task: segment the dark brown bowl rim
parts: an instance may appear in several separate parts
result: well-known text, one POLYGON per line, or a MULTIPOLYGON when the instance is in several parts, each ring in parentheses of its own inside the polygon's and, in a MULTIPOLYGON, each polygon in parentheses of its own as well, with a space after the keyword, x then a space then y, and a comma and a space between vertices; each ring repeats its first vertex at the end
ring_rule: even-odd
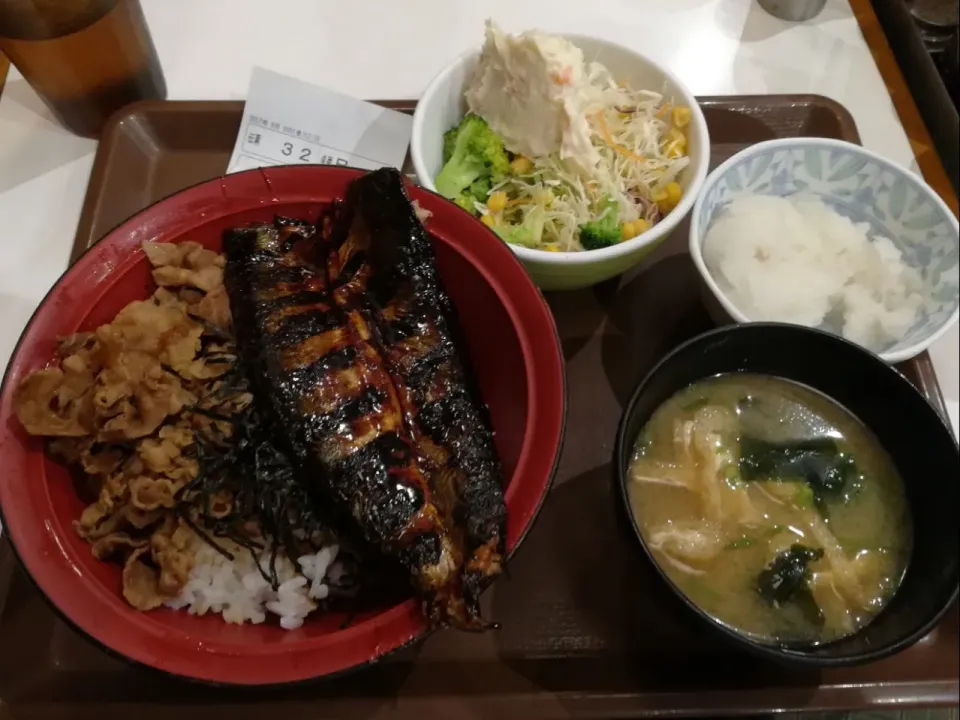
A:
MULTIPOLYGON (((647 545, 630 505, 628 488, 629 478, 629 459, 636 440, 626 436, 629 422, 641 397, 652 379, 677 355, 691 347, 708 341, 718 336, 736 334, 745 330, 756 332, 766 328, 791 332, 799 337, 805 335, 819 335, 840 346, 848 346, 860 353, 864 361, 881 365, 888 371, 891 382, 903 382, 923 399, 953 443, 957 444, 953 434, 943 417, 898 369, 887 363, 878 356, 839 336, 818 329, 784 323, 768 322, 756 322, 719 327, 700 334, 671 349, 637 384, 622 414, 615 442, 613 470, 615 483, 620 490, 615 493, 622 512, 626 515, 633 535, 659 576, 683 605, 704 623, 738 646, 754 654, 785 664, 807 667, 841 667, 865 664, 886 658, 911 646, 927 635, 937 626, 960 595, 960 584, 955 588, 936 613, 916 629, 902 638, 878 648, 837 657, 826 657, 810 654, 809 649, 827 647, 829 643, 803 648, 765 643, 757 640, 712 616, 695 603, 670 579, 647 545)), ((845 640, 869 629, 869 623, 855 633, 839 640, 845 640)))

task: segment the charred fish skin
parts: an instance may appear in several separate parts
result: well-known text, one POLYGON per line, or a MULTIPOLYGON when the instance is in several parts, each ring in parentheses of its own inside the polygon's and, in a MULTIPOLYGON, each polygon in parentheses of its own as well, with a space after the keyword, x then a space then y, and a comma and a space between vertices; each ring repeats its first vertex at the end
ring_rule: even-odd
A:
POLYGON ((389 168, 367 174, 352 183, 331 234, 330 280, 338 289, 358 286, 355 295, 372 317, 382 351, 413 432, 414 441, 428 470, 428 478, 442 512, 464 529, 466 554, 463 576, 464 593, 471 613, 479 613, 477 604, 480 593, 500 573, 505 543, 506 510, 503 496, 502 473, 486 408, 479 399, 456 312, 440 279, 430 241, 407 196, 400 173, 389 168))
MULTIPOLYGON (((482 630, 490 626, 480 616, 478 607, 463 590, 462 577, 465 544, 460 519, 452 511, 455 505, 442 485, 438 485, 428 458, 423 452, 423 444, 419 426, 415 421, 415 410, 401 377, 391 370, 391 364, 384 352, 381 333, 383 319, 376 304, 368 291, 372 269, 361 246, 354 241, 360 241, 367 247, 368 236, 344 235, 347 219, 359 217, 353 213, 353 207, 349 202, 335 205, 325 219, 325 237, 342 237, 339 242, 328 242, 327 270, 335 302, 354 323, 371 328, 370 340, 381 354, 396 389, 405 427, 412 438, 413 461, 419 469, 428 473, 428 483, 439 519, 446 531, 440 538, 443 544, 451 548, 450 557, 456 559, 456 566, 449 568, 456 577, 455 583, 445 584, 441 592, 436 592, 424 608, 428 617, 439 619, 440 624, 452 625, 461 629, 482 630)), ((407 562, 419 564, 417 557, 429 548, 422 544, 410 547, 407 562)))
MULTIPOLYGON (((239 348, 251 373, 257 398, 268 410, 276 427, 285 429, 283 440, 308 490, 321 502, 330 501, 346 511, 369 542, 407 563, 420 594, 431 599, 459 595, 459 578, 456 570, 462 562, 432 501, 430 490, 414 459, 395 389, 370 338, 371 332, 361 316, 352 316, 335 303, 324 270, 313 263, 312 226, 281 220, 274 226, 260 226, 226 232, 224 243, 226 255, 225 282, 233 310, 239 348)), ((444 623, 443 606, 433 602, 427 615, 436 623, 444 623)))
POLYGON ((345 314, 336 306, 328 290, 325 274, 317 272, 308 261, 288 247, 289 234, 270 226, 231 232, 224 241, 228 260, 224 279, 235 311, 238 342, 259 387, 258 399, 268 404, 274 418, 288 433, 286 443, 299 466, 310 470, 316 485, 324 485, 346 506, 369 540, 383 546, 397 543, 423 503, 423 489, 389 479, 402 477, 409 454, 408 443, 396 431, 400 424, 389 380, 372 361, 363 344, 355 342, 345 314))

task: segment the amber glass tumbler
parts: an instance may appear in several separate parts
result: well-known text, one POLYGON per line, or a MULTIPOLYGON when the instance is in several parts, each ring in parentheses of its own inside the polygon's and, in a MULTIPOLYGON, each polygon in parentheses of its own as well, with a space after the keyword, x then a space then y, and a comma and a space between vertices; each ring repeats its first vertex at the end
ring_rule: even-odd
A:
POLYGON ((147 27, 139 0, 0 0, 0 49, 17 68, 64 126, 80 136, 97 137, 109 116, 117 109, 138 99, 165 99, 166 86, 155 48, 147 27))

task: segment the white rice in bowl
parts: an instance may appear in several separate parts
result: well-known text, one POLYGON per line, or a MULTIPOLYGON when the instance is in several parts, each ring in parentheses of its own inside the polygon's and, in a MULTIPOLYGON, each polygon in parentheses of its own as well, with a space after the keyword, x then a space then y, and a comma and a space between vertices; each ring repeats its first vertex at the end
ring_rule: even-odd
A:
POLYGON ((237 624, 266 622, 268 614, 277 616, 281 627, 291 630, 301 627, 306 617, 318 607, 318 603, 330 595, 328 576, 334 579, 342 571, 337 560, 339 546, 335 544, 325 546, 315 553, 298 557, 297 567, 282 553, 278 554, 275 564, 279 586, 275 591, 266 577, 270 575, 271 550, 263 550, 256 559, 248 549, 229 543, 218 543, 233 556, 231 560, 199 538, 196 542, 195 563, 188 581, 178 597, 166 603, 167 607, 200 616, 210 613, 220 614, 225 622, 237 624))
POLYGON ((824 328, 876 352, 899 342, 912 328, 929 293, 917 271, 904 262, 900 251, 888 237, 869 237, 870 227, 864 223, 855 223, 826 206, 820 199, 798 196, 787 198, 753 195, 735 199, 710 226, 702 245, 703 259, 711 275, 732 303, 752 321, 770 320, 824 328))

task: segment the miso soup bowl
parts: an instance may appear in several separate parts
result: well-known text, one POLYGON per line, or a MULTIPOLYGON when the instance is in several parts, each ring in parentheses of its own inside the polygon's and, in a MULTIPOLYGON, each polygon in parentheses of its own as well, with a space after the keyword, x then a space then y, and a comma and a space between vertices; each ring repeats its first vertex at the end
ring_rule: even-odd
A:
POLYGON ((960 523, 960 456, 952 432, 939 413, 904 376, 877 356, 833 334, 793 325, 766 322, 723 327, 698 336, 673 350, 638 384, 622 417, 616 441, 615 466, 618 495, 633 533, 665 582, 698 620, 743 649, 785 663, 812 666, 854 665, 875 661, 910 647, 933 629, 958 597, 958 555, 957 528, 960 523), (688 598, 668 577, 645 542, 628 500, 629 468, 637 437, 656 409, 678 391, 697 381, 721 374, 741 372, 775 376, 817 389, 852 413, 871 430, 894 462, 904 482, 913 522, 913 550, 901 585, 886 607, 866 626, 854 634, 832 642, 804 647, 762 643, 713 618, 688 598))

